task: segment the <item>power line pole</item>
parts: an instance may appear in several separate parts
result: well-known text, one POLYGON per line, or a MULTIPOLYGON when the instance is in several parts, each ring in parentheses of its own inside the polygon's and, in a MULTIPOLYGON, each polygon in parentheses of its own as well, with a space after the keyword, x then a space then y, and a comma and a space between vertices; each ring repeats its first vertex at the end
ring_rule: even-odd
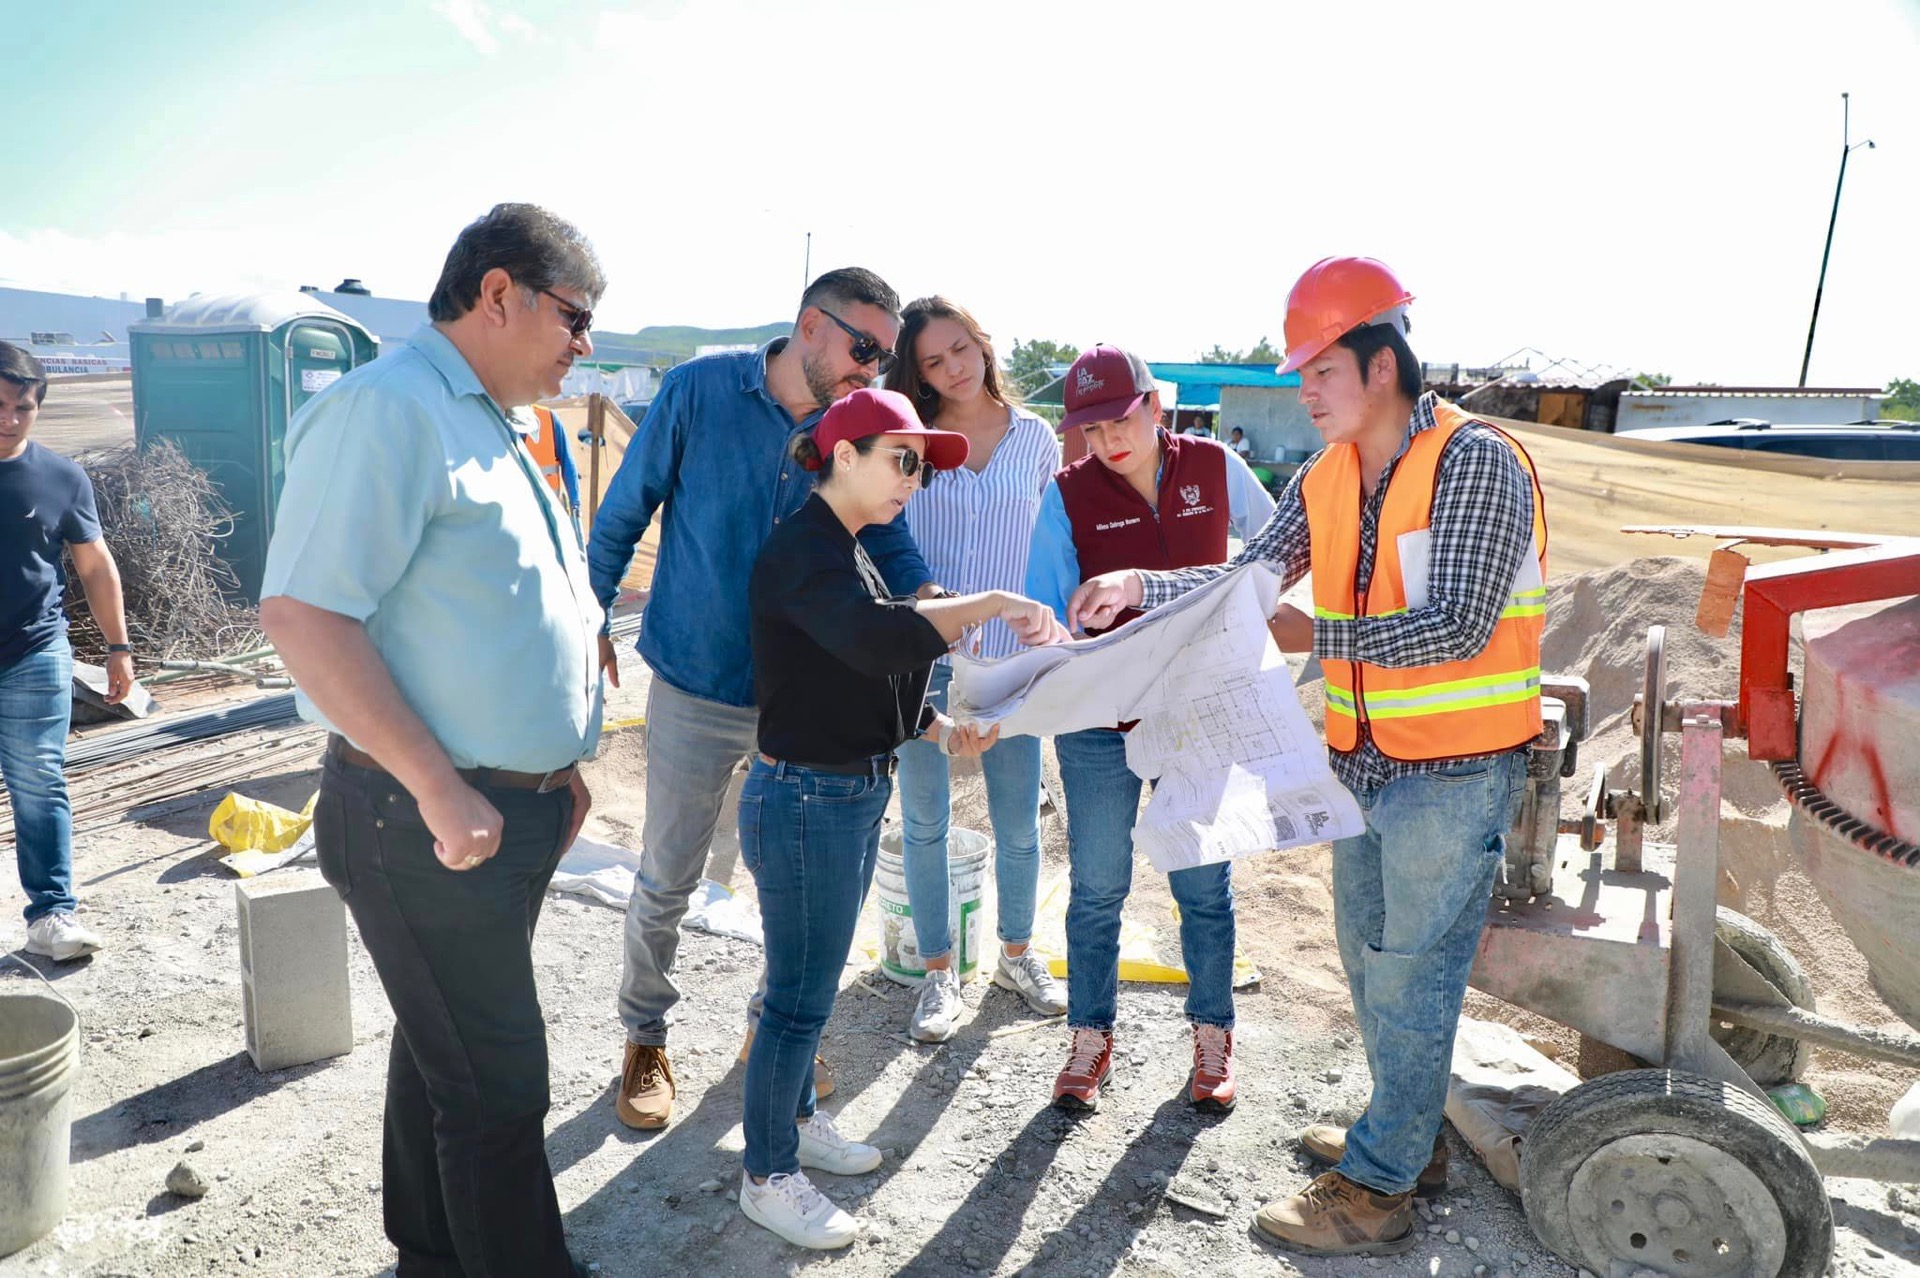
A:
POLYGON ((1798 386, 1804 388, 1807 384, 1808 372, 1821 302, 1848 159, 1851 151, 1861 145, 1874 150, 1875 144, 1871 139, 1855 145, 1850 142, 1849 94, 1843 91, 1843 147, 1836 190, 1825 245, 1798 386))

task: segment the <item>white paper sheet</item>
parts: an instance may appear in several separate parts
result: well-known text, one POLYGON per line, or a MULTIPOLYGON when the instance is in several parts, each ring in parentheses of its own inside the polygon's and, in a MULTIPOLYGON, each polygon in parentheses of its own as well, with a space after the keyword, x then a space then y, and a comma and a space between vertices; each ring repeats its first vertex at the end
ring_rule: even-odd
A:
POLYGON ((1360 833, 1364 823, 1355 800, 1331 774, 1320 742, 1298 701, 1287 666, 1265 626, 1278 594, 1278 578, 1258 565, 1249 564, 1105 636, 987 661, 957 655, 952 702, 956 717, 1001 724, 1003 735, 1052 735, 1138 719, 1126 745, 1129 769, 1156 782, 1152 799, 1134 828, 1134 844, 1163 872, 1360 833))

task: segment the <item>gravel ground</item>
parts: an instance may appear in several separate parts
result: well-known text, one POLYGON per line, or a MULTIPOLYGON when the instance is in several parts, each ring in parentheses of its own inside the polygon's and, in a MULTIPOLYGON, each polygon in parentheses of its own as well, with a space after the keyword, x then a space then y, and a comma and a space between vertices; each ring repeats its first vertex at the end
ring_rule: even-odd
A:
MULTIPOLYGON (((550 899, 534 947, 553 1056, 549 1151, 574 1248, 605 1276, 799 1273, 1054 1276, 1195 1274, 1574 1275, 1535 1242, 1515 1198, 1489 1178, 1455 1135, 1452 1188, 1422 1216, 1422 1244, 1402 1257, 1305 1262, 1255 1239, 1250 1218, 1263 1201, 1295 1191, 1313 1175, 1293 1139, 1304 1123, 1352 1118, 1369 1086, 1333 955, 1324 847, 1255 859, 1238 872, 1242 945, 1266 979, 1238 999, 1241 1106, 1224 1119, 1195 1114, 1181 1099, 1189 1052, 1179 986, 1122 986, 1119 1079, 1098 1114, 1077 1121, 1046 1105, 1067 1033, 982 983, 966 990, 970 1016, 951 1044, 925 1048, 903 1035, 912 997, 855 955, 824 1046, 840 1082, 829 1105, 845 1131, 889 1151, 876 1174, 819 1180, 863 1221, 863 1239, 842 1254, 803 1253, 744 1220, 731 1196, 739 1174, 742 1011, 762 959, 750 944, 691 932, 682 947, 683 1002, 672 1042, 681 1095, 674 1124, 656 1135, 627 1131, 611 1108, 622 1040, 614 1009, 620 966, 621 913, 568 898, 550 899)), ((82 891, 112 948, 90 962, 44 970, 84 1015, 82 1071, 75 1098, 71 1208, 54 1234, 0 1263, 0 1275, 382 1275, 394 1257, 379 1228, 380 1102, 391 1016, 371 967, 350 928, 356 1050, 337 1060, 261 1075, 243 1053, 233 885, 204 833, 210 802, 156 823, 85 836, 77 854, 82 891), (168 1192, 167 1176, 184 1159, 211 1187, 198 1201, 168 1192)), ((1830 1180, 1840 1242, 1834 1273, 1888 1278, 1920 1267, 1920 1191, 1830 1180)), ((644 760, 640 733, 615 733, 589 774, 598 799, 588 834, 637 845, 644 760)), ((1141 869, 1129 914, 1172 937, 1164 879, 1141 869)), ((312 772, 247 784, 247 791, 297 809, 313 788, 312 772)), ((984 799, 976 778, 956 785, 960 823, 980 826, 984 799)), ((1064 870, 1063 830, 1047 827, 1043 883, 1064 870)), ((642 690, 630 687, 612 715, 637 713, 642 690)))

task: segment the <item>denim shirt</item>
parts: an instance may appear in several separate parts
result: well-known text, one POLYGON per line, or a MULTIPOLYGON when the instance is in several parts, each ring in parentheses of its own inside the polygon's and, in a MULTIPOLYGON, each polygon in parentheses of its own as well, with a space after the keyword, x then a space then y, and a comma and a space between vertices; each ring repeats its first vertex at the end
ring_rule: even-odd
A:
MULTIPOLYGON (((797 424, 767 387, 766 364, 788 340, 780 337, 757 351, 717 354, 682 363, 667 374, 596 514, 587 551, 593 589, 603 607, 611 607, 640 538, 657 512, 662 520, 659 556, 637 648, 656 676, 689 695, 738 707, 755 705, 748 600, 748 580, 763 543, 776 526, 799 510, 813 490, 813 476, 788 459, 792 438, 813 428, 822 413, 816 411, 797 424)), ((859 538, 895 595, 912 594, 932 578, 901 517, 863 530, 859 538)))

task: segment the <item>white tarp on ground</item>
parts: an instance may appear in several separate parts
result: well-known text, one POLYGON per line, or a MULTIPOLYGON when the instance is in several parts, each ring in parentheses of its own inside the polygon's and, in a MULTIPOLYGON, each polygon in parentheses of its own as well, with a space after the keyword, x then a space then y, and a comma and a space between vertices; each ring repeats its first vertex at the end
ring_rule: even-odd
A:
MULTIPOLYGON (((555 891, 581 896, 625 910, 630 900, 642 858, 637 851, 578 836, 557 868, 549 887, 555 891)), ((684 926, 761 945, 765 944, 756 903, 737 896, 724 886, 703 878, 694 892, 684 926)))

